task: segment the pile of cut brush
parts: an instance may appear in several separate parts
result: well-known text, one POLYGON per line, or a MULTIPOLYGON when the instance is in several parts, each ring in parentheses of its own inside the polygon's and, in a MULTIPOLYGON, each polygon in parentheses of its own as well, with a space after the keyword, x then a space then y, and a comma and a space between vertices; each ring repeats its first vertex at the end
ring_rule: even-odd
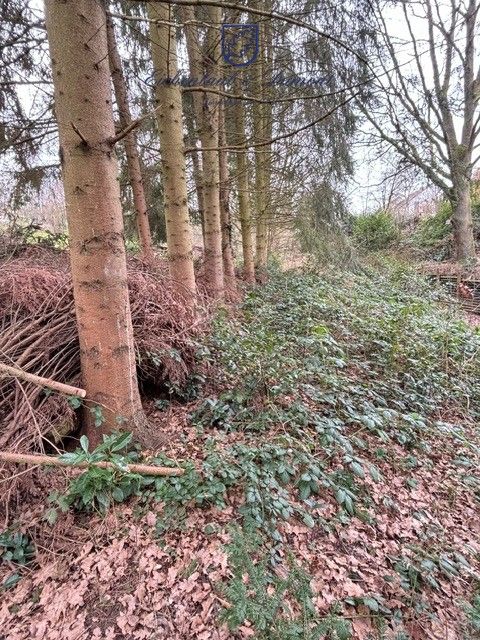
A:
MULTIPOLYGON (((79 350, 68 256, 67 252, 27 246, 2 263, 2 277, 0 283, 0 362, 18 367, 25 371, 61 382, 81 386, 79 350)), ((165 263, 161 261, 150 268, 132 257, 129 261, 129 286, 139 378, 142 384, 149 387, 181 386, 193 369, 196 349, 195 337, 203 330, 205 314, 199 319, 186 309, 180 296, 174 292, 165 263)), ((17 450, 42 450, 45 437, 59 439, 75 429, 75 404, 71 399, 48 393, 40 387, 17 379, 0 378, 0 449, 17 450)))

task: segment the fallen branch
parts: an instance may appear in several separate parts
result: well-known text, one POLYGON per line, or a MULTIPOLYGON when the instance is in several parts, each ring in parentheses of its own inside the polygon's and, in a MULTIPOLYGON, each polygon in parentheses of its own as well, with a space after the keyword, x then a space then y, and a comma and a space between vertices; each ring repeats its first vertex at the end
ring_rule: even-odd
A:
MULTIPOLYGON (((10 463, 62 467, 83 468, 87 468, 91 466, 110 469, 120 469, 117 465, 107 461, 91 462, 81 462, 74 464, 68 462, 57 457, 35 454, 25 454, 5 452, 0 452, 0 461, 10 463)), ((147 476, 180 476, 184 474, 184 470, 180 468, 163 467, 143 464, 127 464, 123 469, 127 472, 136 473, 147 476)))
POLYGON ((26 372, 19 368, 0 363, 0 377, 3 377, 2 373, 7 376, 21 379, 53 390, 63 394, 75 396, 82 398, 86 398, 86 391, 82 389, 39 376, 26 372))

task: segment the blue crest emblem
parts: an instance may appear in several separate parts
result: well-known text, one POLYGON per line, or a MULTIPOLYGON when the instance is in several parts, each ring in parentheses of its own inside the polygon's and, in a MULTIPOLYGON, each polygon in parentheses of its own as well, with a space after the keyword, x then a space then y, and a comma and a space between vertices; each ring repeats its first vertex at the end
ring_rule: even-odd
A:
POLYGON ((250 65, 257 59, 259 52, 259 24, 223 24, 221 33, 222 53, 222 57, 227 64, 237 67, 244 67, 250 65))

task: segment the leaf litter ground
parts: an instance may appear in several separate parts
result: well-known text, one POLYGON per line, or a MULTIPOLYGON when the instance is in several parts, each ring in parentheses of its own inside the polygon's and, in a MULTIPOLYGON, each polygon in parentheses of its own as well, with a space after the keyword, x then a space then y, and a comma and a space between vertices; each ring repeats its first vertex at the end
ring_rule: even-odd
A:
POLYGON ((11 507, 8 520, 34 544, 35 559, 19 569, 11 561, 0 563, 0 578, 4 584, 15 571, 21 579, 3 592, 0 604, 0 637, 9 640, 32 638, 178 639, 265 638, 327 638, 464 639, 477 637, 471 613, 480 578, 478 447, 478 352, 480 341, 477 331, 442 307, 442 293, 431 291, 410 273, 397 269, 386 275, 274 275, 268 285, 248 295, 236 314, 219 315, 211 335, 197 351, 197 371, 181 390, 146 404, 152 429, 162 433, 163 457, 187 468, 181 480, 159 480, 142 495, 110 508, 105 515, 67 511, 52 525, 45 520, 46 494, 66 488, 72 471, 33 471, 20 479, 19 500, 11 507))

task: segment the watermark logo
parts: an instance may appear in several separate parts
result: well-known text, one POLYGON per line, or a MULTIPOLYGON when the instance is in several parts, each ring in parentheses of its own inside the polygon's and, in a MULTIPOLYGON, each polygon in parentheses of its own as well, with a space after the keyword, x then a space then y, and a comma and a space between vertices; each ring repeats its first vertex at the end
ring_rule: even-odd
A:
POLYGON ((221 32, 222 56, 225 62, 230 65, 236 67, 245 67, 255 62, 258 57, 259 51, 259 24, 223 24, 221 32))

